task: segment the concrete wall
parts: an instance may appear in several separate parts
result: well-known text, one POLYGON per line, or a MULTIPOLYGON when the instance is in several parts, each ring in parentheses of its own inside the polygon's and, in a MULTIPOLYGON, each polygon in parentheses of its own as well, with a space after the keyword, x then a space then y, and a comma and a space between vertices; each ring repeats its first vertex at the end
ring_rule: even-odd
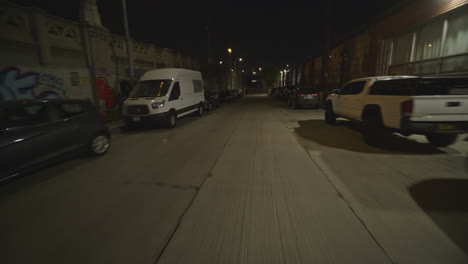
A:
POLYGON ((169 67, 182 67, 197 70, 201 70, 202 63, 196 58, 192 58, 176 52, 170 49, 162 49, 156 46, 132 40, 132 47, 135 71, 134 78, 129 78, 129 71, 125 37, 114 34, 100 25, 81 24, 48 14, 42 10, 33 8, 26 8, 11 4, 1 3, 0 8, 0 50, 0 100, 8 100, 24 98, 54 98, 58 97, 73 98, 88 98, 94 101, 102 111, 117 111, 122 91, 120 87, 125 83, 135 82, 146 70, 169 67))

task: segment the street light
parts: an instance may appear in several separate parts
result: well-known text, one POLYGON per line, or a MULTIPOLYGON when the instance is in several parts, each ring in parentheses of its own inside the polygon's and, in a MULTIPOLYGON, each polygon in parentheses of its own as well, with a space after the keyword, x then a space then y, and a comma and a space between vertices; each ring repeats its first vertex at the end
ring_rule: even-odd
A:
POLYGON ((262 68, 260 66, 258 70, 261 71, 262 71, 262 68))
POLYGON ((256 75, 256 72, 253 72, 253 75, 256 75))
POLYGON ((219 61, 219 64, 223 64, 223 61, 219 61))
POLYGON ((242 62, 244 60, 241 58, 239 58, 239 61, 242 62))
POLYGON ((229 54, 230 56, 232 52, 232 51, 231 47, 230 49, 229 47, 227 50, 229 54))

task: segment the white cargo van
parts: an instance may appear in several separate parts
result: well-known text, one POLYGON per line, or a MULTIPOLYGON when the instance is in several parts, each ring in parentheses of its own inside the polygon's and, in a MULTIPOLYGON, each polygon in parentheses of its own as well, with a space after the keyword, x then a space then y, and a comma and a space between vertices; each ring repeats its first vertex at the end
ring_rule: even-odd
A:
POLYGON ((204 86, 201 74, 200 72, 186 69, 174 68, 167 68, 148 71, 141 78, 133 90, 130 96, 123 104, 123 116, 125 123, 129 126, 141 123, 152 122, 162 122, 169 127, 174 127, 176 124, 176 119, 185 115, 195 112, 200 115, 203 115, 204 91, 204 86))

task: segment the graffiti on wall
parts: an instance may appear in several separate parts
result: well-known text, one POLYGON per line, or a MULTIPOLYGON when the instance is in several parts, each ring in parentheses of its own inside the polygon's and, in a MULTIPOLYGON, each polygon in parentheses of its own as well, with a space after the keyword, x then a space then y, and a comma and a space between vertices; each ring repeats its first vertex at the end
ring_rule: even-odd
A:
POLYGON ((112 108, 116 106, 117 104, 117 97, 115 93, 111 87, 109 85, 108 79, 105 77, 98 77, 96 80, 96 86, 98 98, 101 100, 101 104, 102 104, 107 108, 112 108))
POLYGON ((0 100, 14 100, 38 98, 45 99, 50 99, 66 97, 66 92, 63 87, 64 83, 63 79, 55 75, 46 73, 42 74, 35 72, 21 72, 21 70, 15 67, 8 67, 0 70, 0 100))

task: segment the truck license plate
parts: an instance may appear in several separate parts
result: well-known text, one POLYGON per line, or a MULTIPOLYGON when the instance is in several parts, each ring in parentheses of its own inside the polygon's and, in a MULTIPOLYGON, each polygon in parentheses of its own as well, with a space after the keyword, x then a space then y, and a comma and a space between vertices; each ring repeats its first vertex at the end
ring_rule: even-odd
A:
POLYGON ((140 121, 141 119, 141 117, 133 117, 133 121, 140 121))
POLYGON ((456 126, 452 124, 440 124, 436 127, 440 130, 452 130, 456 129, 456 126))

